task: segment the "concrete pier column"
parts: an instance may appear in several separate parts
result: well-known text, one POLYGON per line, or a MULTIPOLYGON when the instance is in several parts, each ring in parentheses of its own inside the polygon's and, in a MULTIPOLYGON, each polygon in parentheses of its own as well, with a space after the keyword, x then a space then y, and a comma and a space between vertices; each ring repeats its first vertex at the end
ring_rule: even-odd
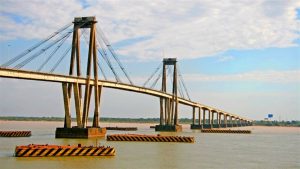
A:
POLYGON ((218 112, 214 110, 212 110, 212 114, 211 125, 212 123, 211 127, 214 128, 219 128, 220 127, 219 124, 219 112, 218 112), (216 116, 216 120, 215 118, 216 116))
POLYGON ((217 115, 217 120, 218 126, 220 129, 221 125, 221 114, 223 113, 219 112, 217 115))
POLYGON ((252 126, 252 121, 247 121, 247 125, 249 126, 252 126))
POLYGON ((71 128, 71 122, 70 107, 70 96, 68 94, 68 84, 66 83, 62 83, 63 94, 63 98, 64 102, 65 113, 64 128, 71 128))
POLYGON ((78 83, 74 83, 73 87, 74 89, 75 106, 76 114, 77 126, 78 128, 82 128, 82 112, 81 105, 82 107, 81 102, 79 88, 79 87, 78 83))
POLYGON ((238 127, 238 122, 237 117, 234 117, 234 121, 232 122, 234 122, 234 126, 237 127, 238 127))
POLYGON ((198 124, 201 125, 201 107, 199 107, 198 112, 198 124))
POLYGON ((221 111, 219 114, 219 128, 220 128, 224 127, 222 126, 223 124, 223 120, 222 119, 223 113, 221 111))
POLYGON ((191 129, 202 129, 201 120, 201 107, 198 107, 199 111, 198 110, 199 117, 198 118, 198 122, 196 122, 196 107, 193 107, 193 121, 191 125, 191 129))
POLYGON ((211 128, 214 128, 214 117, 215 111, 213 109, 211 112, 211 119, 210 124, 211 122, 211 128))
POLYGON ((242 125, 242 121, 239 117, 238 122, 238 126, 241 127, 242 125))
POLYGON ((205 118, 206 114, 206 109, 203 108, 203 115, 202 124, 205 125, 206 123, 206 119, 205 121, 206 116, 205 118))
POLYGON ((224 126, 225 128, 229 126, 228 125, 227 119, 228 115, 226 114, 224 114, 224 126))
POLYGON ((238 127, 238 118, 236 116, 234 122, 235 123, 235 127, 238 127))
POLYGON ((212 126, 211 121, 211 110, 207 108, 203 108, 203 122, 202 127, 205 128, 211 128, 212 127, 211 124, 212 126), (207 120, 206 117, 206 113, 208 113, 207 116, 207 120))
POLYGON ((211 127, 211 110, 208 110, 208 128, 211 127))
POLYGON ((192 123, 194 126, 196 121, 195 116, 195 107, 193 107, 193 123, 192 123))
POLYGON ((160 125, 165 125, 164 112, 164 107, 163 104, 164 106, 164 101, 165 101, 163 97, 160 97, 160 125))
POLYGON ((223 123, 222 127, 226 128, 227 126, 227 125, 226 122, 227 124, 226 119, 227 118, 226 114, 223 114, 223 123))
POLYGON ((223 114, 222 112, 221 117, 223 116, 223 121, 221 118, 221 126, 220 124, 221 128, 225 128, 226 127, 225 122, 225 117, 226 117, 224 113, 223 114))
POLYGON ((229 116, 229 119, 227 120, 229 120, 227 124, 227 127, 232 127, 232 116, 229 116))

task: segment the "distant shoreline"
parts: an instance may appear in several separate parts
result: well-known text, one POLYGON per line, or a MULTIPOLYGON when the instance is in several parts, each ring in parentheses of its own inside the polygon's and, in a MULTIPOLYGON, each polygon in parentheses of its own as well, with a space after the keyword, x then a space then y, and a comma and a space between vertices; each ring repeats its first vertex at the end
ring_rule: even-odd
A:
MULTIPOLYGON (((125 123, 159 123, 159 118, 116 118, 106 117, 102 117, 101 120, 102 122, 106 122, 125 123)), ((10 116, 0 116, 0 120, 3 121, 55 121, 59 122, 59 121, 63 122, 64 121, 64 117, 28 117, 10 116)), ((300 121, 262 121, 264 120, 259 121, 257 120, 252 123, 256 126, 274 126, 293 127, 300 127, 300 121)), ((179 123, 184 124, 190 124, 192 123, 192 119, 184 118, 180 119, 179 118, 179 123)), ((72 121, 74 122, 77 120, 74 118, 72 118, 72 121)), ((89 121, 92 122, 92 118, 89 118, 89 121)))
MULTIPOLYGON (((65 118, 61 117, 26 117, 8 116, 0 116, 0 120, 7 121, 55 121, 59 122, 59 121, 63 122, 65 118)), ((103 117, 101 118, 100 118, 102 122, 121 122, 128 123, 132 122, 137 123, 159 123, 159 119, 157 118, 117 118, 103 117)), ((76 118, 72 118, 72 122, 76 122, 76 118)), ((92 118, 89 118, 88 121, 91 122, 92 122, 92 118)))

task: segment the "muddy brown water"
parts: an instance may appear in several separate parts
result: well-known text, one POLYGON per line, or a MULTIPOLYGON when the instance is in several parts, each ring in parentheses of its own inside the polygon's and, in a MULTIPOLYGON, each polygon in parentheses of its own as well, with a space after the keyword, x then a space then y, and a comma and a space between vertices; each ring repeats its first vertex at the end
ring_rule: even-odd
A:
MULTIPOLYGON (((180 169, 206 168, 235 169, 278 169, 300 169, 300 128, 292 127, 263 127, 253 126, 238 128, 252 130, 252 134, 231 134, 209 133, 202 133, 196 130, 190 130, 188 125, 183 126, 183 132, 177 133, 159 133, 162 135, 172 135, 191 136, 195 137, 195 143, 168 143, 146 142, 107 142, 104 138, 100 139, 55 139, 55 127, 62 127, 63 122, 44 122, 38 121, 34 122, 8 121, 0 121, 0 130, 32 130, 32 136, 28 137, 12 138, 0 137, 0 169, 12 169, 16 168, 29 169, 77 169, 81 168, 88 169, 158 169, 180 169), (14 150, 16 145, 33 144, 60 144, 60 145, 73 144, 94 145, 98 144, 116 147, 117 156, 112 157, 46 157, 18 158, 14 157, 14 150)), ((138 127, 138 131, 108 131, 108 134, 125 133, 152 134, 160 134, 149 127, 155 124, 101 123, 101 126, 138 127)))

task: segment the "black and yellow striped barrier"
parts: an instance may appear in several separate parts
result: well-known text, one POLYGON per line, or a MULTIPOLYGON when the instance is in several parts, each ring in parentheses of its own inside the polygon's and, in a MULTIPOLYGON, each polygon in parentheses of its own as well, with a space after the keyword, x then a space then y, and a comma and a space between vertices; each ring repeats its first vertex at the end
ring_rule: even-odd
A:
POLYGON ((17 146, 15 150, 15 156, 18 157, 50 157, 71 156, 114 156, 116 153, 114 148, 112 147, 96 146, 98 147, 90 146, 68 146, 48 145, 38 145, 30 144, 32 145, 22 146, 17 146))
POLYGON ((106 130, 115 130, 128 131, 136 131, 137 129, 137 127, 106 127, 106 130))
POLYGON ((107 141, 132 141, 149 142, 179 142, 190 143, 194 143, 194 137, 176 136, 169 136, 151 135, 147 135, 129 134, 117 134, 113 135, 107 135, 107 141))
POLYGON ((0 137, 30 137, 31 135, 31 131, 0 131, 0 137))
POLYGON ((232 130, 228 129, 230 130, 218 129, 202 129, 201 132, 206 133, 229 133, 244 134, 251 134, 251 130, 232 130))

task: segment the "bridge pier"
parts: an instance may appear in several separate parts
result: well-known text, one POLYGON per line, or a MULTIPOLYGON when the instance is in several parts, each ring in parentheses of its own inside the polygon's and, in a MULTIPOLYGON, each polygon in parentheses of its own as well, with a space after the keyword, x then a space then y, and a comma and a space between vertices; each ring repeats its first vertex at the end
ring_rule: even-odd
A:
POLYGON ((162 90, 163 92, 167 92, 167 77, 166 66, 173 66, 173 76, 172 91, 173 97, 171 98, 160 98, 160 124, 155 126, 155 131, 174 131, 172 132, 182 131, 182 126, 178 124, 178 104, 179 106, 177 91, 177 69, 176 62, 177 62, 176 58, 164 58, 163 61, 163 67, 162 86, 162 90))
POLYGON ((222 113, 220 111, 218 114, 218 120, 219 128, 221 128, 221 124, 222 118, 221 120, 222 116, 222 113))
POLYGON ((251 124, 250 122, 239 117, 230 115, 223 112, 219 112, 215 110, 211 110, 207 108, 204 107, 202 108, 199 107, 199 121, 200 122, 196 123, 196 107, 193 107, 193 117, 191 127, 191 129, 195 129, 218 128, 226 128, 247 126, 251 124), (203 111, 203 118, 201 121, 201 108, 203 111), (207 118, 206 119, 206 114, 208 114, 207 118), (201 122, 202 120, 202 124, 201 122))
POLYGON ((87 66, 85 88, 84 98, 82 103, 82 86, 76 82, 70 83, 62 83, 64 105, 65 111, 65 119, 64 128, 56 128, 56 138, 80 138, 101 137, 105 136, 106 132, 106 128, 100 128, 99 125, 100 102, 101 96, 102 86, 98 84, 98 69, 97 64, 98 60, 97 56, 96 35, 96 30, 95 25, 97 22, 95 17, 79 17, 74 19, 74 26, 71 56, 69 75, 74 76, 75 66, 77 71, 76 73, 77 77, 81 77, 80 46, 80 41, 79 28, 90 28, 90 34, 88 54, 87 66), (76 116, 77 126, 71 127, 70 102, 72 91, 73 87, 76 116), (90 106, 91 96, 94 88, 94 110, 93 121, 92 126, 89 127, 87 126, 90 106), (94 85, 91 84, 91 80, 92 72, 94 77, 94 85))
POLYGON ((198 122, 196 123, 195 115, 196 113, 196 107, 193 107, 193 123, 192 123, 190 128, 193 129, 202 129, 203 127, 203 125, 201 123, 201 107, 198 107, 198 122))
POLYGON ((237 117, 231 116, 231 121, 232 127, 237 127, 237 123, 236 118, 237 117))
POLYGON ((236 122, 237 120, 237 127, 241 127, 242 126, 241 123, 241 119, 239 118, 237 118, 236 122))
POLYGON ((240 122, 241 126, 246 126, 245 122, 246 121, 242 119, 240 122))
POLYGON ((211 111, 212 113, 211 128, 220 128, 219 114, 220 113, 214 110, 211 111), (216 113, 216 119, 214 118, 215 116, 216 113))
POLYGON ((210 119, 211 117, 210 122, 211 128, 213 128, 214 124, 214 116, 215 110, 211 110, 211 114, 210 119))
POLYGON ((236 119, 234 121, 234 125, 235 127, 239 127, 239 122, 238 124, 239 121, 237 117, 233 118, 236 119))
POLYGON ((228 115, 225 115, 225 120, 226 118, 225 122, 226 120, 226 127, 229 128, 233 127, 232 120, 232 116, 228 115))
POLYGON ((203 107, 203 123, 202 127, 203 129, 207 129, 212 127, 211 122, 211 110, 207 108, 203 107), (206 119, 206 112, 208 112, 208 116, 207 117, 209 118, 206 119))
POLYGON ((220 112, 214 111, 214 112, 216 115, 216 119, 215 121, 213 117, 213 122, 217 122, 212 124, 212 128, 220 128, 220 120, 221 122, 220 117, 220 112))
POLYGON ((236 116, 234 122, 236 127, 239 127, 239 120, 236 116))
POLYGON ((220 128, 226 128, 227 124, 226 126, 225 120, 226 116, 224 113, 220 113, 220 128), (223 115, 223 119, 222 121, 222 117, 223 115))

